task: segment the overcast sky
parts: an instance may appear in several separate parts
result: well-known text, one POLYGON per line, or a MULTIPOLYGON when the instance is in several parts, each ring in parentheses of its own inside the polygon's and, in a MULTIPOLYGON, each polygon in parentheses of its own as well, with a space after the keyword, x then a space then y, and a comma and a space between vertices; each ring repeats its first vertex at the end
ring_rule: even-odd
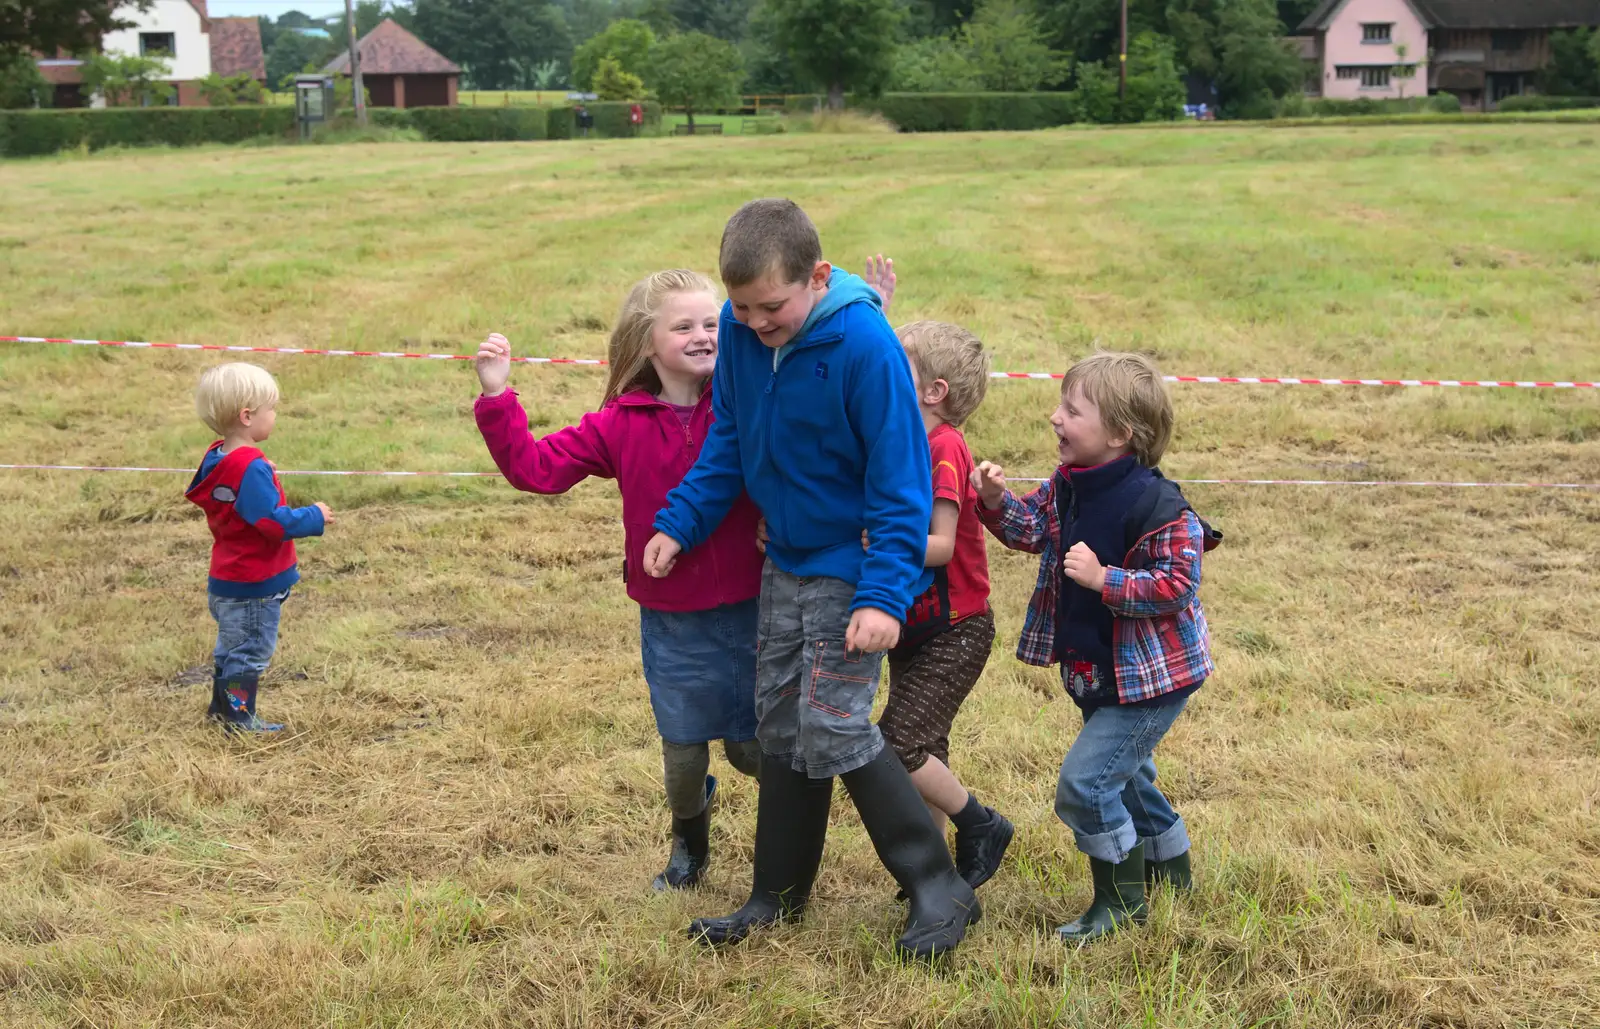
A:
POLYGON ((235 17, 265 15, 274 18, 288 10, 299 10, 315 18, 342 14, 344 7, 343 0, 299 0, 295 2, 283 2, 279 0, 207 0, 207 10, 217 17, 235 17))

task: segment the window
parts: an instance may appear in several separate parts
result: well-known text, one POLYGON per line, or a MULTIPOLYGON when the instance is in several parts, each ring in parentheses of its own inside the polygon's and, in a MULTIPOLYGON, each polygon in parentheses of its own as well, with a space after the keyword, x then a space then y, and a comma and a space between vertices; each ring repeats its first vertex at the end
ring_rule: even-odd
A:
POLYGON ((173 33, 164 33, 153 32, 149 33, 141 33, 139 37, 141 56, 163 56, 170 57, 175 56, 175 37, 173 33))
POLYGON ((1520 51, 1523 47, 1526 35, 1520 31, 1492 31, 1491 36, 1491 51, 1501 53, 1510 53, 1520 51))
POLYGON ((1388 66, 1338 66, 1336 70, 1337 78, 1343 80, 1359 80, 1363 89, 1389 88, 1392 69, 1388 66))
POLYGON ((1362 44, 1388 44, 1392 42, 1392 23, 1363 23, 1361 27, 1363 34, 1362 44))

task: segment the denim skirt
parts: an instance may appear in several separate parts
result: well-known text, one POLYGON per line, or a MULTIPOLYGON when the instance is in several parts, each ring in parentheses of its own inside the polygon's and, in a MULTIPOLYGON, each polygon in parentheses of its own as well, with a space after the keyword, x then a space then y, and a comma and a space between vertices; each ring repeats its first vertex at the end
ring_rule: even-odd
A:
POLYGON ((754 703, 758 601, 754 599, 702 611, 668 612, 641 607, 641 649, 643 668, 659 733, 667 743, 691 744, 720 739, 743 742, 756 738, 756 717, 754 703))

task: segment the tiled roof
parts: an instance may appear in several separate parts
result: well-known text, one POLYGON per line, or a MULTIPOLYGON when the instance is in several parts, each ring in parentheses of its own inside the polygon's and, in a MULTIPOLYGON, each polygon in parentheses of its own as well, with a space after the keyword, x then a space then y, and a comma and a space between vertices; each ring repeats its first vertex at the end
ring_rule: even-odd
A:
POLYGON ((1461 29, 1518 29, 1563 28, 1600 25, 1600 0, 1417 0, 1417 5, 1430 27, 1461 29))
POLYGON ((212 73, 225 78, 243 74, 264 82, 266 75, 259 23, 255 17, 211 18, 210 43, 212 73))
POLYGON ((81 84, 83 61, 75 59, 52 59, 38 61, 39 71, 45 80, 53 85, 74 84, 81 84))
MULTIPOLYGON (((391 19, 386 19, 357 42, 362 74, 457 74, 462 70, 391 19)), ((322 70, 328 74, 348 73, 349 69, 349 53, 347 49, 322 70)))
MULTIPOLYGON (((1550 29, 1600 25, 1600 0, 1408 0, 1427 28, 1476 29, 1550 29)), ((1346 0, 1322 0, 1302 22, 1298 31, 1305 32, 1326 30, 1346 0)))

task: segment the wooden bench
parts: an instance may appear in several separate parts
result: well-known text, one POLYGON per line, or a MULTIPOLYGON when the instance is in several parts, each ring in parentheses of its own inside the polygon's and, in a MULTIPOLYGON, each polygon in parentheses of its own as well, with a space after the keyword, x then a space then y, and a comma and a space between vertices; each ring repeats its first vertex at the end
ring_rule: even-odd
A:
POLYGON ((721 122, 702 122, 693 126, 682 124, 674 126, 673 134, 678 136, 695 135, 722 135, 724 126, 721 122))

